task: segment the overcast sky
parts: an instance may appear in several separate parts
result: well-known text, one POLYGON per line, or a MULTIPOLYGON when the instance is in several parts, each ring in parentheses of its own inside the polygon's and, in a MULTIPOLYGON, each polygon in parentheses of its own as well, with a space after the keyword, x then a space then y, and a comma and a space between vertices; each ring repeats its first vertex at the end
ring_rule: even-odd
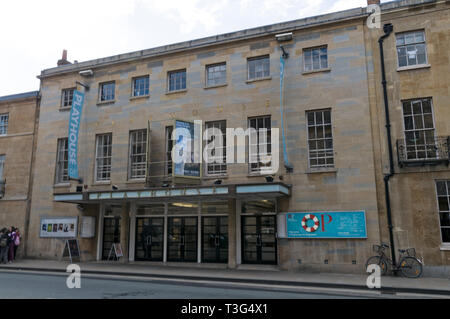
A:
POLYGON ((68 50, 68 60, 72 62, 76 59, 80 62, 159 46, 219 34, 336 11, 366 6, 366 0, 175 0, 78 0, 74 1, 58 0, 0 0, 0 96, 30 91, 39 90, 39 82, 36 76, 44 69, 56 66, 57 60, 61 58, 63 49, 68 50))

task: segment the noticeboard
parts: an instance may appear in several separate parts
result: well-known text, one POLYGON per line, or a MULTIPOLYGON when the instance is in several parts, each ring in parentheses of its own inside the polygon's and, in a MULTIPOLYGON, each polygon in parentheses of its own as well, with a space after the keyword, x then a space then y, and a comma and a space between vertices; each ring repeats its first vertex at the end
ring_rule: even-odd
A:
POLYGON ((78 217, 51 217, 49 218, 41 218, 40 225, 40 238, 73 238, 77 236, 78 226, 78 217))

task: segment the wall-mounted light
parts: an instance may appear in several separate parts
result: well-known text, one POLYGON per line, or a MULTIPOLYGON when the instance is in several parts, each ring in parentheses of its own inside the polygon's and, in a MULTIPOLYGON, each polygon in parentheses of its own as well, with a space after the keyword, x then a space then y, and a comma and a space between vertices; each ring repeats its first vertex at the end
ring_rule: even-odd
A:
POLYGON ((92 70, 90 69, 86 70, 84 70, 79 72, 80 75, 83 76, 87 77, 88 76, 92 76, 94 74, 92 70))
POLYGON ((222 180, 220 179, 218 179, 214 181, 214 185, 221 185, 222 184, 222 180))
POLYGON ((272 183, 274 180, 275 179, 271 176, 266 176, 265 178, 267 183, 272 183))
POLYGON ((294 33, 291 32, 287 33, 279 34, 275 36, 277 41, 281 42, 288 41, 292 40, 293 38, 293 34, 294 33))
POLYGON ((112 185, 112 190, 115 191, 119 190, 119 187, 116 185, 112 185))

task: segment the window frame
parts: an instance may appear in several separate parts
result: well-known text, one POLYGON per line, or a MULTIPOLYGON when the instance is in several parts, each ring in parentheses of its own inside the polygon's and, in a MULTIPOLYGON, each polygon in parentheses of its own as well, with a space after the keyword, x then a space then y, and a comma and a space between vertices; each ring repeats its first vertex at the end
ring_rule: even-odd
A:
POLYGON ((302 50, 303 69, 303 73, 313 72, 330 69, 329 68, 329 61, 328 56, 329 58, 328 49, 328 45, 326 44, 324 45, 317 46, 313 47, 305 48, 302 50), (314 50, 319 50, 319 68, 315 69, 314 66, 314 50), (306 53, 307 51, 311 51, 311 69, 307 71, 306 65, 307 67, 306 60, 306 53), (322 65, 322 61, 321 56, 322 58, 321 49, 325 48, 326 52, 326 65, 324 68, 322 65))
POLYGON ((131 97, 133 98, 146 97, 150 96, 150 75, 144 75, 142 76, 133 77, 132 80, 132 92, 131 97), (146 93, 147 94, 138 95, 134 94, 136 93, 136 81, 141 79, 145 79, 147 80, 146 87, 144 87, 144 93, 146 93))
MULTIPOLYGON (((148 152, 147 129, 140 129, 136 130, 129 131, 129 141, 128 164, 128 180, 142 180, 146 178, 147 174, 147 154, 148 152), (143 153, 134 154, 132 153, 134 145, 138 144, 135 139, 133 144, 133 137, 134 135, 142 132, 144 139, 138 143, 142 144, 144 149, 143 153), (133 176, 133 164, 144 165, 144 175, 133 176), (142 156, 145 158, 144 162, 139 162, 133 163, 133 156, 138 157, 142 156)), ((135 170, 142 171, 142 167, 135 170)))
POLYGON ((262 163, 259 160, 260 155, 259 146, 259 132, 260 128, 258 126, 258 119, 262 119, 264 124, 262 128, 267 129, 266 124, 266 119, 269 118, 270 127, 268 130, 266 145, 267 145, 267 155, 270 156, 273 154, 272 149, 271 139, 272 119, 272 115, 264 115, 258 116, 248 117, 247 122, 247 127, 250 131, 251 127, 251 120, 256 120, 256 124, 257 128, 255 128, 257 133, 257 139, 256 143, 257 151, 258 162, 256 163, 251 163, 251 154, 250 150, 251 144, 251 139, 249 135, 248 139, 249 143, 247 152, 249 160, 248 164, 249 168, 249 175, 261 175, 265 174, 264 168, 268 167, 272 167, 273 162, 270 162, 270 165, 262 163), (252 168, 252 164, 256 164, 257 165, 256 169, 252 168), (270 145, 270 150, 268 149, 270 145))
POLYGON ((448 214, 450 215, 450 179, 446 180, 443 180, 439 179, 435 181, 436 201, 438 216, 439 230, 441 242, 442 245, 450 247, 450 239, 448 242, 443 240, 443 236, 442 231, 443 228, 448 229, 450 229, 450 225, 448 226, 442 226, 441 218, 441 214, 448 214), (446 197, 447 199, 447 203, 449 210, 442 212, 440 208, 439 197, 446 197), (447 194, 445 195, 439 195, 438 184, 439 183, 444 183, 446 186, 446 190, 447 194))
POLYGON ((105 103, 114 102, 116 97, 115 95, 116 85, 115 81, 106 81, 108 82, 103 82, 99 84, 99 97, 98 102, 101 103, 105 103), (114 87, 112 93, 112 99, 103 100, 103 90, 104 86, 112 84, 114 87))
MULTIPOLYGON (((104 183, 109 182, 111 181, 112 165, 112 133, 104 133, 102 134, 97 134, 96 136, 95 151, 95 162, 94 177, 94 181, 97 183, 104 183), (98 152, 99 146, 99 139, 102 138, 107 137, 105 136, 110 136, 109 153, 110 153, 109 157, 107 156, 102 156, 100 159, 99 156, 98 152), (104 160, 109 158, 110 163, 109 166, 109 179, 100 179, 98 178, 99 172, 99 160, 104 160)), ((108 167, 104 163, 102 167, 108 167)), ((102 146, 105 147, 105 145, 102 146)))
POLYGON ((5 113, 1 113, 0 116, 0 136, 4 136, 8 135, 9 121, 9 112, 5 113), (5 120, 6 118, 6 122, 5 120))
POLYGON ((56 185, 61 184, 65 184, 70 182, 68 168, 68 138, 58 138, 57 141, 56 167, 55 172, 55 183, 56 185), (65 159, 61 160, 60 155, 61 157, 61 142, 62 142, 65 141, 65 150, 63 151, 65 154, 65 159), (63 163, 62 174, 61 176, 61 168, 60 163, 63 163))
POLYGON ((247 81, 253 81, 263 79, 270 78, 270 54, 265 54, 267 55, 262 55, 254 57, 251 57, 247 58, 247 81), (251 78, 250 75, 250 64, 255 61, 262 61, 263 65, 263 74, 260 78, 256 76, 257 73, 255 65, 255 77, 251 78), (265 72, 264 67, 264 61, 267 60, 268 70, 267 69, 268 73, 266 76, 264 73, 265 72))
MULTIPOLYGON (((178 92, 187 90, 187 70, 185 67, 184 69, 180 69, 171 71, 168 71, 167 76, 167 92, 169 93, 174 92, 178 92), (171 76, 175 74, 179 74, 180 73, 184 73, 184 88, 175 89, 171 89, 171 76)), ((181 84, 183 84, 183 77, 181 77, 181 84)), ((176 87, 177 80, 175 80, 175 85, 176 87)))
POLYGON ((335 145, 334 140, 333 127, 332 108, 325 108, 323 109, 309 110, 305 112, 307 139, 308 169, 313 170, 334 169, 336 166, 336 161, 334 151, 334 147, 335 145), (318 162, 320 158, 325 160, 325 164, 321 165, 318 164, 314 166, 310 164, 312 159, 311 154, 312 151, 317 152, 315 153, 323 152, 326 154, 323 158, 318 156, 315 158, 318 162), (322 138, 318 138, 317 135, 313 140, 310 136, 309 131, 310 127, 314 127, 315 135, 317 131, 317 127, 322 127, 324 134, 322 138), (330 121, 329 125, 331 130, 331 137, 326 137, 325 126, 328 124, 324 122, 325 116, 324 117, 326 111, 330 111, 330 121), (327 140, 331 140, 332 144, 332 148, 331 148, 333 164, 327 164, 327 161, 330 157, 326 155, 327 152, 330 152, 330 149, 326 147, 327 140), (320 139, 324 141, 324 148, 321 149, 317 148, 314 150, 311 150, 310 146, 310 142, 318 143, 320 139), (322 112, 323 120, 323 124, 317 124, 317 118, 315 113, 322 112), (308 118, 308 113, 314 113, 314 125, 310 126, 308 118))
POLYGON ((73 98, 74 92, 77 89, 74 87, 70 88, 68 88, 62 89, 61 94, 61 103, 60 108, 63 109, 70 109, 72 105, 73 98), (67 92, 71 92, 71 99, 69 98, 70 103, 68 104, 70 105, 65 106, 66 97, 65 94, 67 92))
MULTIPOLYGON (((205 163, 205 175, 208 176, 223 176, 227 175, 227 170, 226 151, 227 150, 226 146, 226 128, 227 130, 226 120, 219 120, 217 121, 211 121, 205 122, 205 131, 210 128, 214 127, 216 128, 220 128, 215 126, 215 124, 224 125, 223 138, 224 138, 223 153, 223 158, 224 162, 222 163, 205 163), (216 167, 217 166, 226 168, 224 170, 220 169, 219 168, 218 172, 209 173, 209 170, 210 166, 216 167), (208 127, 208 125, 213 125, 212 127, 208 127)), ((205 144, 207 144, 211 141, 208 139, 205 144)))
MULTIPOLYGON (((225 62, 219 62, 221 63, 217 63, 206 65, 205 68, 205 86, 208 87, 213 87, 225 85, 227 84, 227 63, 225 62), (224 73, 223 82, 211 84, 210 82, 209 84, 209 72, 210 68, 213 68, 220 67, 223 66, 225 67, 224 73)), ((218 72, 213 72, 216 73, 220 73, 218 72)))
POLYGON ((397 59, 397 65, 399 69, 412 68, 426 66, 429 64, 427 44, 427 39, 425 29, 420 29, 422 30, 417 30, 401 32, 395 34, 396 47, 397 59), (416 40, 416 33, 421 32, 423 33, 423 41, 419 42, 415 42, 406 45, 406 35, 414 33, 414 41, 416 40), (418 63, 417 45, 420 45, 423 44, 425 49, 425 63, 418 63), (409 61, 407 47, 415 45, 416 53, 415 58, 416 64, 409 64, 409 61), (406 66, 400 66, 400 61, 399 48, 406 48, 406 66), (398 36, 404 36, 404 44, 398 44, 398 36))

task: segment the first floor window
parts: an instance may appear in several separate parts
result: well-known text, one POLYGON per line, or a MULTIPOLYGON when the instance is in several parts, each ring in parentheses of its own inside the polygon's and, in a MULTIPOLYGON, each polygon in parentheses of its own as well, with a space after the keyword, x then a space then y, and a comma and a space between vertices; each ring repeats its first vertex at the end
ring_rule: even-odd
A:
POLYGON ((74 90, 75 89, 64 89, 63 91, 62 89, 61 107, 62 108, 70 108, 72 105, 74 90))
POLYGON ((212 159, 207 163, 207 175, 213 175, 226 174, 227 170, 226 159, 226 121, 217 121, 213 122, 208 122, 205 124, 206 130, 207 139, 206 143, 208 144, 213 143, 214 138, 218 138, 217 134, 213 134, 220 131, 222 142, 214 142, 215 148, 211 152, 212 159), (222 155, 219 159, 218 155, 222 155), (215 154, 217 150, 218 154, 215 154), (219 153, 222 152, 222 154, 219 153))
POLYGON ((147 151, 147 129, 130 132, 130 157, 129 178, 131 179, 146 178, 147 151))
POLYGON ((58 140, 57 151, 57 156, 56 177, 56 183, 61 183, 69 181, 68 170, 68 140, 67 138, 63 138, 58 140))
POLYGON ((252 58, 248 59, 248 80, 253 80, 268 77, 270 76, 270 63, 269 56, 264 56, 260 57, 252 58))
POLYGON ((108 101, 113 101, 115 98, 115 82, 107 82, 109 83, 104 83, 100 85, 100 100, 101 102, 108 101))
POLYGON ((112 148, 112 134, 107 134, 97 135, 96 142, 96 170, 95 168, 96 174, 96 181, 109 181, 111 173, 112 148))
POLYGON ((8 131, 9 114, 7 113, 3 114, 0 114, 0 135, 6 135, 8 131))
POLYGON ((334 167, 333 140, 332 133, 331 114, 331 110, 319 110, 315 111, 311 111, 307 112, 308 137, 309 159, 309 168, 334 167))
POLYGON ((263 116, 261 117, 255 117, 249 119, 249 128, 252 128, 256 130, 256 138, 249 138, 249 143, 250 149, 249 153, 250 167, 250 173, 263 173, 265 169, 271 170, 272 164, 271 162, 264 159, 271 156, 271 116, 263 116), (251 151, 253 148, 254 152, 251 151))
POLYGON ((403 103, 404 126, 405 130, 405 141, 408 160, 433 159, 437 158, 437 151, 436 144, 434 123, 432 105, 432 101, 430 97, 425 99, 421 99, 405 101, 403 103))
POLYGON ((206 74, 207 86, 214 86, 224 84, 226 83, 226 63, 220 63, 222 64, 211 65, 206 67, 206 74))
POLYGON ((180 71, 175 71, 169 72, 168 79, 169 83, 168 84, 168 91, 175 91, 182 90, 186 89, 186 70, 178 70, 180 71))
POLYGON ((319 70, 328 68, 327 49, 326 45, 322 47, 306 49, 304 51, 304 71, 308 71, 319 70))
POLYGON ((450 244, 450 180, 445 181, 437 181, 437 194, 439 210, 440 228, 441 228, 442 242, 450 244))
POLYGON ((143 76, 145 77, 141 77, 135 78, 133 80, 133 95, 134 97, 145 96, 149 95, 149 76, 143 76))
POLYGON ((427 53, 426 44, 425 33, 422 29, 421 31, 408 32, 399 34, 396 35, 396 39, 398 58, 398 63, 399 67, 403 67, 427 64, 427 53))

